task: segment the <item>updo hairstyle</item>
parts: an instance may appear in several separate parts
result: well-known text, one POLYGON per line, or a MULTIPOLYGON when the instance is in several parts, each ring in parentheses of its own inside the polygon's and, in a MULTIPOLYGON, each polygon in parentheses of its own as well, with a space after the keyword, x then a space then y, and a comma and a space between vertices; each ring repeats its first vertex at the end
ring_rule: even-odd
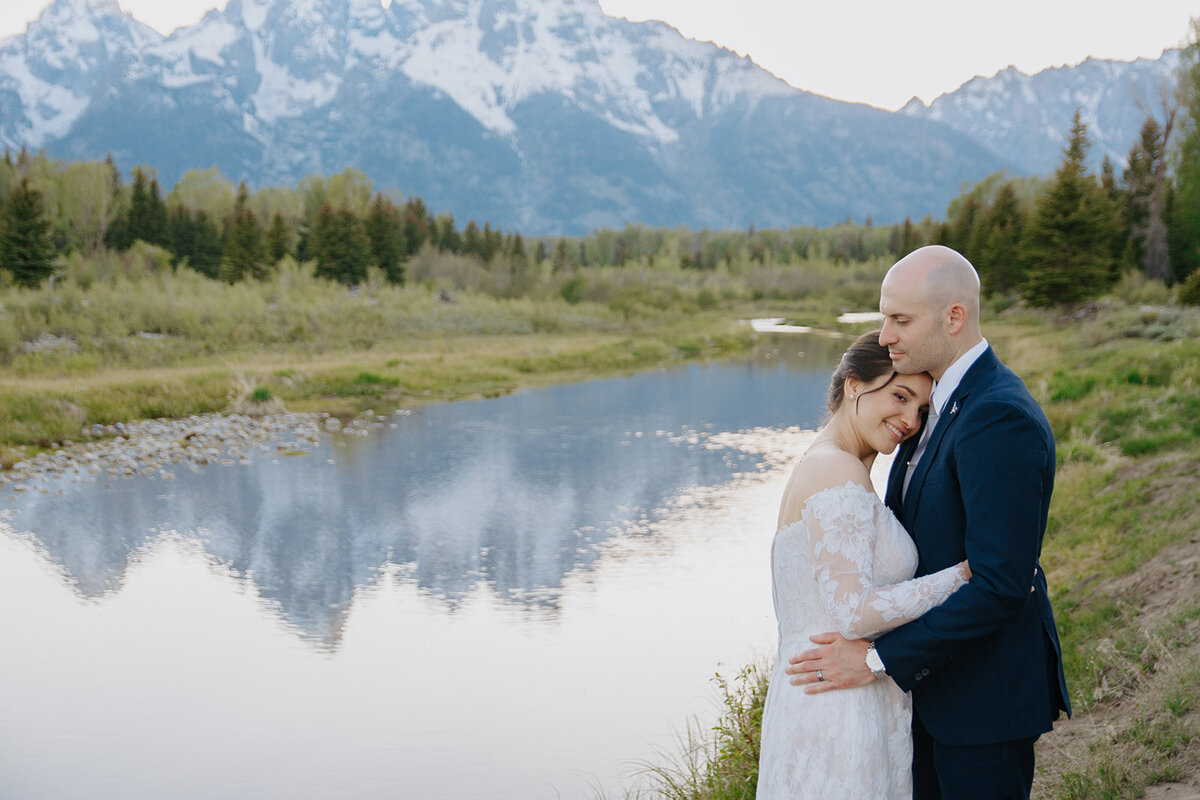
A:
POLYGON ((862 334, 843 354, 839 364, 832 376, 827 398, 827 408, 831 414, 836 413, 843 403, 844 395, 844 384, 847 378, 854 378, 865 383, 870 383, 885 375, 891 375, 886 383, 866 393, 877 391, 887 386, 895 378, 896 374, 887 347, 879 344, 880 329, 862 334))

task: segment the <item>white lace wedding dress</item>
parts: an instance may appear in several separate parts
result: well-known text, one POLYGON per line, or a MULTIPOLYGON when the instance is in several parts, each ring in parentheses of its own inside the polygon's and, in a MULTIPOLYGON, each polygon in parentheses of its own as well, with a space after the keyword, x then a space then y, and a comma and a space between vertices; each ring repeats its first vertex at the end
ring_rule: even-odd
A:
POLYGON ((757 800, 808 798, 827 800, 898 800, 911 798, 911 699, 888 677, 861 688, 808 695, 783 672, 790 657, 812 646, 808 636, 834 630, 849 638, 870 638, 915 618, 940 603, 965 582, 957 567, 916 579, 917 550, 900 523, 873 492, 850 481, 843 486, 820 491, 808 499, 801 520, 777 531, 772 548, 773 595, 780 636, 777 661, 768 692, 763 716, 757 800))

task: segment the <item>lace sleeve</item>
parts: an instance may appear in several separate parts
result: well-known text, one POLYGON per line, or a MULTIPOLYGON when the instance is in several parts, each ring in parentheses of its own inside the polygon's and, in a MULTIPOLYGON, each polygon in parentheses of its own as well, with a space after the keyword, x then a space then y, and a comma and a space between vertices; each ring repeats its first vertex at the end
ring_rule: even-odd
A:
POLYGON ((956 566, 923 577, 885 586, 875 586, 872 577, 878 528, 883 522, 878 515, 891 513, 867 490, 855 483, 843 487, 821 491, 809 498, 802 516, 812 547, 814 576, 822 599, 842 634, 850 638, 870 638, 917 618, 941 603, 966 582, 960 567, 956 566))

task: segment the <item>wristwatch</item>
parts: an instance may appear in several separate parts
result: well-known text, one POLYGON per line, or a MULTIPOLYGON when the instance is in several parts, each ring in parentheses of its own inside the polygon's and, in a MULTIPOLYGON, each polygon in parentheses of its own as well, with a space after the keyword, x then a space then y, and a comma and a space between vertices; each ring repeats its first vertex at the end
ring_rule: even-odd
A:
POLYGON ((877 652, 874 643, 871 643, 866 651, 865 662, 867 666, 876 678, 880 678, 887 674, 885 665, 883 663, 881 658, 877 652))

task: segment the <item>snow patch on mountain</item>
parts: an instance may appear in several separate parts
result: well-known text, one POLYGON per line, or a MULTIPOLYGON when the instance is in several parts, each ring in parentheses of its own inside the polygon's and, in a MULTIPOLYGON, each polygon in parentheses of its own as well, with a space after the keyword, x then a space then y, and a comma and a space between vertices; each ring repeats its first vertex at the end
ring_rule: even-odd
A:
POLYGON ((283 117, 298 116, 306 110, 324 105, 335 98, 341 86, 341 79, 327 72, 314 80, 305 80, 294 75, 287 67, 276 62, 268 55, 266 43, 260 38, 253 38, 252 43, 258 80, 258 85, 251 98, 257 118, 268 125, 283 117))
POLYGON ((153 52, 174 68, 184 72, 191 72, 191 62, 198 61, 220 67, 226 64, 224 54, 225 50, 237 42, 241 34, 238 28, 221 18, 214 18, 193 26, 179 29, 164 42, 156 47, 153 52))
POLYGON ((20 100, 25 116, 14 128, 14 134, 32 147, 39 147, 47 140, 65 135, 88 106, 88 98, 76 94, 69 89, 46 81, 33 74, 23 60, 15 58, 2 58, 0 62, 0 69, 20 100))
POLYGON ((402 67, 403 73, 416 83, 428 85, 443 92, 487 129, 509 135, 517 129, 505 109, 506 98, 499 91, 506 77, 501 67, 488 59, 480 49, 483 32, 461 20, 434 24, 411 40, 411 50, 402 67))
POLYGON ((239 6, 234 9, 234 13, 239 15, 247 30, 252 32, 260 30, 267 21, 271 5, 271 0, 231 0, 229 5, 233 6, 235 2, 239 6))

